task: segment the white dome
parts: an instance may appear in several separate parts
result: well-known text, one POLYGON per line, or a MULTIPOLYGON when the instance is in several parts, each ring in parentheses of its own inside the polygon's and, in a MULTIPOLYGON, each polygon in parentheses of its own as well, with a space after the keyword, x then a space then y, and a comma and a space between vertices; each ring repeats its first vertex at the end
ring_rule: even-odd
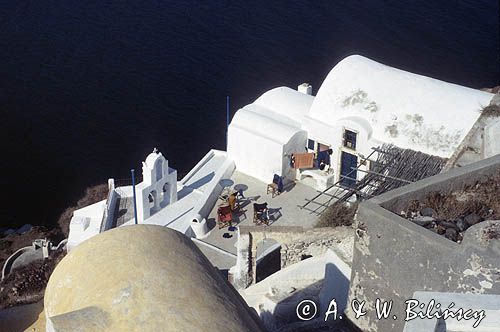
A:
POLYGON ((151 152, 147 157, 145 161, 146 165, 151 169, 155 167, 154 166, 156 162, 162 155, 161 153, 157 152, 151 152))

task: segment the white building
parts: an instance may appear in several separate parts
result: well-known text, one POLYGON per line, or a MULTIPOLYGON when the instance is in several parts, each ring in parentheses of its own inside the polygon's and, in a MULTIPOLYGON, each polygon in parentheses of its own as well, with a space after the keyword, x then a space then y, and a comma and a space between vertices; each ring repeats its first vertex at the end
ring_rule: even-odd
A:
POLYGON ((278 174, 291 181, 295 180, 295 171, 290 165, 290 157, 293 152, 304 151, 307 140, 307 132, 302 129, 304 117, 311 107, 314 98, 310 96, 285 87, 281 87, 266 92, 253 103, 242 108, 235 114, 228 129, 228 154, 237 164, 238 170, 248 174, 264 182, 270 182, 274 173, 278 174))
MULTIPOLYGON (((136 186, 137 223, 165 226, 176 230, 190 237, 202 238, 207 235, 208 229, 206 222, 206 218, 217 200, 225 185, 223 180, 229 178, 235 169, 234 163, 224 151, 210 150, 188 174, 178 181, 176 170, 169 167, 168 160, 159 152, 155 150, 147 156, 142 166, 142 180, 136 186)), ((112 228, 135 225, 133 198, 133 190, 131 185, 115 187, 114 180, 109 179, 109 193, 107 199, 75 211, 71 220, 67 248, 71 250, 82 242, 96 235, 112 228)))
MULTIPOLYGON (((331 71, 314 97, 310 86, 306 84, 299 85, 298 91, 285 87, 272 89, 236 112, 228 128, 228 152, 212 150, 181 180, 177 182, 177 172, 168 166, 168 162, 157 150, 148 155, 143 165, 143 181, 136 186, 138 223, 167 226, 191 237, 205 237, 208 230, 205 220, 216 202, 225 185, 223 180, 230 179, 235 169, 265 183, 271 182, 275 173, 284 177, 284 185, 310 175, 314 180, 315 189, 324 190, 342 177, 349 184, 363 176, 360 171, 353 175, 352 167, 358 166, 358 162, 372 152, 372 148, 387 143, 443 157, 450 157, 474 126, 480 115, 480 109, 490 104, 493 94, 437 80, 390 67, 360 56, 350 56, 338 63, 331 71), (291 161, 293 154, 322 151, 332 149, 330 173, 314 169, 294 169, 291 161)), ((106 200, 75 211, 71 222, 67 248, 71 249, 83 241, 107 229, 134 224, 131 186, 115 187, 112 179, 109 184, 110 194, 106 200), (125 214, 118 217, 116 211, 125 214)), ((475 134, 493 141, 498 135, 498 122, 484 128, 485 135, 475 134)), ((485 146, 488 153, 495 153, 499 147, 480 142, 476 143, 485 146)), ((361 168, 370 167, 369 162, 361 168)))
MULTIPOLYGON (((353 55, 342 60, 329 73, 315 97, 308 95, 305 86, 299 86, 305 93, 282 87, 267 91, 253 103, 237 111, 229 127, 228 144, 228 154, 234 161, 238 170, 266 182, 271 182, 274 173, 291 180, 300 177, 300 173, 290 168, 291 153, 303 153, 307 149, 313 152, 330 148, 333 152, 330 158, 335 181, 339 181, 341 175, 359 178, 364 174, 349 174, 361 158, 370 154, 373 148, 385 143, 391 143, 401 148, 407 148, 442 157, 450 157, 480 116, 480 110, 489 104, 494 94, 441 81, 390 67, 358 55, 353 55)), ((317 178, 324 176, 319 172, 307 173, 317 178)), ((317 189, 324 189, 324 183, 317 189)))
POLYGON ((168 166, 168 161, 159 153, 155 149, 146 159, 142 164, 143 181, 136 186, 137 204, 137 214, 138 222, 142 222, 164 207, 177 201, 177 171, 168 166))

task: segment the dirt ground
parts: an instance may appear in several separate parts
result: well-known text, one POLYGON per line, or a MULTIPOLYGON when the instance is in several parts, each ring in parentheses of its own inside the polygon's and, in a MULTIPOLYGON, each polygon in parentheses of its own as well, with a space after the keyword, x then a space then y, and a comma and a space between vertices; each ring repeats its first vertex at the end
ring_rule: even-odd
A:
MULTIPOLYGON (((4 280, 0 281, 0 309, 15 306, 37 302, 43 299, 44 291, 50 275, 57 264, 64 256, 66 250, 59 250, 43 261, 38 261, 34 262, 29 265, 13 270, 4 280)), ((81 208, 100 201, 106 198, 108 193, 108 188, 106 184, 96 186, 87 188, 82 198, 73 206, 66 209, 59 218, 52 228, 40 226, 35 226, 29 231, 23 234, 12 234, 0 238, 0 269, 8 257, 17 250, 23 247, 30 246, 35 239, 42 239, 46 238, 51 241, 56 247, 62 239, 67 238, 69 231, 69 223, 73 214, 74 210, 81 208)))
POLYGON ((13 270, 5 279, 0 282, 0 309, 25 304, 37 302, 43 299, 44 291, 50 276, 55 267, 65 254, 65 249, 60 249, 44 260, 37 261, 25 266, 13 270))
POLYGON ((31 230, 21 235, 17 234, 11 234, 0 239, 0 266, 3 267, 4 262, 9 256, 22 247, 31 246, 33 241, 36 239, 42 239, 46 238, 50 240, 56 246, 60 241, 64 239, 64 236, 57 227, 52 229, 48 229, 42 226, 34 226, 31 230))
MULTIPOLYGON (((500 169, 497 174, 483 181, 465 187, 461 190, 448 193, 432 192, 424 200, 418 201, 411 201, 403 212, 404 216, 411 220, 415 220, 422 214, 427 214, 434 220, 425 227, 445 236, 447 228, 453 228, 457 230, 457 237, 446 236, 452 240, 460 242, 463 233, 466 229, 474 224, 487 220, 500 220, 500 169), (421 213, 428 207, 426 213, 421 213)), ((497 231, 490 231, 489 238, 496 238, 497 231)), ((398 210, 394 212, 399 214, 398 210)))
POLYGON ((353 224, 355 214, 357 210, 358 204, 356 203, 351 204, 345 203, 337 203, 328 207, 319 219, 315 227, 330 227, 345 226, 349 226, 353 224))

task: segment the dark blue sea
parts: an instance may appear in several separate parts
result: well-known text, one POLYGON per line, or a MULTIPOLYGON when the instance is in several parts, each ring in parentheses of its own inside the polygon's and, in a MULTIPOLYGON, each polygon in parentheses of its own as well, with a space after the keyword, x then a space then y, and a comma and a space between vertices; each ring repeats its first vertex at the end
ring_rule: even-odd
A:
POLYGON ((499 84, 499 9, 497 0, 398 1, 219 1, 101 1, 82 0, 46 1, 0 1, 0 67, 1 157, 0 180, 2 195, 0 225, 33 224, 52 224, 65 207, 74 203, 86 187, 105 182, 108 177, 127 178, 131 168, 141 169, 141 162, 154 147, 158 147, 180 173, 187 172, 210 148, 225 149, 226 95, 231 95, 231 113, 271 88, 284 85, 294 88, 302 82, 312 83, 315 92, 331 68, 346 55, 360 54, 390 65, 444 80, 476 88, 491 87, 499 84))

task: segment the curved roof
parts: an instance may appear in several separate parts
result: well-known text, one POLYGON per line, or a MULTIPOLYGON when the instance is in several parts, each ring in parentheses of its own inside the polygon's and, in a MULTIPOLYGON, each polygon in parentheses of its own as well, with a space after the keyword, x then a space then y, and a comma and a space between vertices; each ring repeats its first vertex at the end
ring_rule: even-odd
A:
POLYGON ((310 96, 287 87, 279 87, 268 91, 261 95, 255 102, 244 107, 236 112, 231 122, 230 126, 239 128, 274 141, 280 144, 286 144, 296 133, 301 132, 302 120, 305 115, 309 112, 314 97, 310 96))
POLYGON ((288 117, 291 121, 301 122, 303 117, 309 112, 314 99, 314 97, 286 87, 279 87, 268 91, 261 95, 254 103, 255 104, 267 109, 277 114, 288 117))
POLYGON ((69 253, 57 266, 50 278, 45 292, 44 305, 47 319, 57 330, 144 331, 261 331, 258 321, 243 300, 193 243, 186 236, 169 228, 151 225, 137 225, 117 228, 100 234, 82 243, 69 253))
POLYGON ((323 83, 311 107, 309 117, 334 125, 346 117, 359 116, 367 119, 374 130, 373 137, 379 140, 393 143, 403 148, 410 148, 431 154, 448 157, 460 143, 479 116, 481 107, 489 104, 493 94, 441 81, 390 67, 358 55, 353 55, 342 60, 332 69, 323 83))
POLYGON ((292 137, 297 133, 302 132, 299 124, 291 120, 278 115, 270 110, 254 104, 250 104, 239 110, 234 116, 229 127, 234 127, 239 128, 281 144, 285 144, 289 142, 292 137))

